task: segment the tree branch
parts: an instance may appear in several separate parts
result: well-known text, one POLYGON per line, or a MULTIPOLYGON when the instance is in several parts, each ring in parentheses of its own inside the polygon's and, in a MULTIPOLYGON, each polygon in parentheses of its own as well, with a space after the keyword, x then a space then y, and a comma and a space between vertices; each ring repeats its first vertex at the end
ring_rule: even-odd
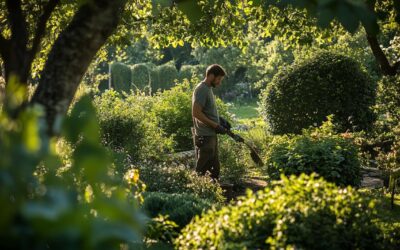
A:
POLYGON ((49 0, 49 1, 45 7, 43 13, 40 17, 38 21, 36 30, 33 41, 31 50, 30 51, 30 56, 32 60, 36 54, 40 46, 41 41, 45 33, 46 25, 46 24, 52 13, 60 1, 61 0, 49 0))
POLYGON ((9 43, 8 45, 9 40, 7 40, 1 33, 0 36, 0 53, 4 61, 5 53, 5 52, 9 50, 9 43))
POLYGON ((22 11, 21 4, 21 0, 6 0, 6 4, 8 11, 8 19, 10 23, 12 34, 12 40, 14 40, 19 46, 17 47, 24 46, 26 49, 26 46, 28 39, 27 25, 22 11))
POLYGON ((400 61, 396 63, 392 66, 380 46, 378 40, 376 36, 371 34, 366 31, 367 33, 367 39, 370 46, 372 50, 374 56, 379 64, 383 74, 385 75, 389 75, 393 76, 397 74, 397 71, 400 65, 400 61))

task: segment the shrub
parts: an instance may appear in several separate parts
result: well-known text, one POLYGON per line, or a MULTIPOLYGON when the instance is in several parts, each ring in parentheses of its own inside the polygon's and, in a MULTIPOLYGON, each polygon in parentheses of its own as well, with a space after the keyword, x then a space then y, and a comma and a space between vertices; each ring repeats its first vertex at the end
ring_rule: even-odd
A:
POLYGON ((293 176, 287 178, 283 176, 281 182, 275 182, 264 190, 254 194, 249 192, 247 196, 239 200, 236 204, 232 204, 219 210, 214 209, 210 210, 200 218, 196 217, 189 225, 182 230, 182 234, 176 241, 176 248, 181 249, 383 249, 387 246, 383 234, 373 222, 376 217, 377 210, 374 206, 375 200, 363 196, 350 187, 343 189, 339 189, 333 184, 327 182, 322 179, 317 179, 314 175, 310 177, 303 174, 299 177, 293 176))
POLYGON ((218 142, 219 144, 219 158, 221 166, 221 182, 227 182, 233 184, 241 184, 245 175, 248 173, 249 164, 247 163, 251 162, 249 155, 249 151, 247 147, 242 144, 235 143, 231 138, 220 137, 218 142))
POLYGON ((111 82, 112 86, 110 86, 120 93, 125 92, 129 93, 131 89, 131 69, 126 65, 122 63, 114 62, 111 66, 111 82))
POLYGON ((152 109, 152 111, 157 118, 159 127, 163 129, 167 135, 172 137, 175 143, 175 149, 178 151, 193 150, 193 144, 191 131, 191 127, 193 126, 191 110, 192 89, 188 81, 185 82, 176 86, 169 90, 159 93, 152 109))
POLYGON ((289 67, 282 69, 274 78, 272 82, 266 89, 262 97, 262 107, 264 117, 269 126, 270 131, 275 134, 296 133, 300 133, 302 129, 316 124, 320 125, 328 115, 335 114, 335 124, 337 122, 339 131, 369 129, 374 120, 374 116, 371 107, 375 102, 375 85, 365 73, 360 70, 359 64, 355 61, 345 56, 328 53, 322 53, 312 59, 301 63, 296 63, 289 67))
POLYGON ((157 127, 157 123, 154 117, 150 113, 149 109, 152 105, 152 99, 148 96, 132 94, 124 98, 118 93, 112 90, 108 90, 101 95, 96 97, 94 101, 96 109, 98 114, 101 131, 101 135, 103 143, 116 151, 122 151, 128 153, 132 161, 135 162, 146 159, 159 159, 164 154, 172 151, 172 140, 165 137, 163 131, 157 127))
POLYGON ((181 81, 185 79, 193 79, 193 78, 199 81, 204 78, 206 67, 205 65, 183 65, 180 70, 179 73, 179 80, 181 81))
MULTIPOLYGON (((358 153, 357 148, 353 145, 351 141, 340 136, 332 134, 328 135, 317 129, 316 130, 304 131, 303 135, 289 136, 276 136, 269 145, 266 158, 266 162, 267 172, 272 179, 279 179, 281 174, 288 175, 298 175, 302 173, 309 174, 315 172, 327 180, 342 186, 349 185, 358 186, 361 180, 360 163, 358 159, 358 153)), ((322 126, 323 129, 331 122, 329 121, 322 126)))
POLYGON ((141 91, 145 91, 149 89, 151 85, 150 86, 151 81, 150 77, 150 72, 146 64, 136 64, 131 67, 131 75, 132 79, 131 82, 133 87, 141 91))
MULTIPOLYGON (((74 145, 71 162, 63 176, 58 174, 62 161, 58 155, 53 152, 56 140, 48 137, 45 130, 43 109, 37 105, 19 110, 17 117, 10 118, 4 109, 0 115, 0 154, 0 205, 2 209, 2 217, 0 225, 1 238, 0 249, 80 249, 84 248, 95 249, 102 248, 119 250, 121 243, 135 242, 140 246, 142 225, 144 225, 143 216, 138 210, 136 201, 127 190, 129 186, 125 183, 116 180, 109 170, 112 165, 111 160, 104 147, 100 145, 99 131, 94 109, 87 95, 76 103, 69 116, 64 119, 61 131, 63 137, 69 144, 74 145)), ((19 97, 26 96, 26 92, 19 92, 15 95, 9 96, 5 99, 13 101, 4 105, 8 111, 18 107, 25 102, 19 97)), ((19 91, 23 88, 17 87, 19 91)))
POLYGON ((214 202, 223 202, 225 199, 222 194, 222 190, 220 186, 212 181, 210 177, 206 176, 200 176, 193 170, 189 169, 183 165, 174 166, 158 165, 154 164, 150 165, 143 164, 137 167, 140 173, 140 178, 146 185, 146 190, 150 192, 179 193, 186 193, 193 194, 197 197, 210 200, 214 202))
POLYGON ((142 207, 144 211, 148 215, 153 218, 157 217, 159 215, 168 216, 168 219, 175 222, 179 227, 180 229, 187 225, 196 215, 201 215, 202 212, 207 210, 211 207, 212 203, 208 200, 200 198, 192 194, 173 194, 157 192, 151 192, 145 194, 144 202, 142 207))
POLYGON ((154 93, 158 91, 159 90, 163 91, 164 90, 171 89, 175 84, 175 80, 178 79, 178 72, 173 63, 165 63, 167 64, 160 65, 153 69, 152 78, 152 92, 154 93))

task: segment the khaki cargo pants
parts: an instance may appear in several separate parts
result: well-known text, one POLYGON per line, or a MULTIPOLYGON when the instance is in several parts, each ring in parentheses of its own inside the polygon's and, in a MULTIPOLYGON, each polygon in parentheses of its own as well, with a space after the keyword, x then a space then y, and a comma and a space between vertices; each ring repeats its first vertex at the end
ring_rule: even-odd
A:
POLYGON ((212 179, 218 180, 220 172, 220 165, 218 155, 218 141, 217 136, 194 136, 195 147, 196 159, 196 170, 199 174, 204 175, 209 172, 212 179))

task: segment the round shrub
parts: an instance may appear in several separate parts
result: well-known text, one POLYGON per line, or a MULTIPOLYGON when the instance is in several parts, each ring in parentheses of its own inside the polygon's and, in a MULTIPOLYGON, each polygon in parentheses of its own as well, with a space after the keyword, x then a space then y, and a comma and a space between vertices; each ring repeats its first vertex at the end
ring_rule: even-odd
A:
POLYGON ((360 163, 358 159, 358 152, 356 147, 348 140, 337 135, 325 136, 314 136, 305 134, 290 137, 286 136, 275 137, 269 145, 267 152, 266 160, 267 173, 273 179, 279 179, 281 174, 287 175, 299 175, 303 173, 307 174, 316 173, 323 177, 328 181, 335 183, 342 186, 350 185, 354 186, 358 186, 361 181, 360 163))
POLYGON ((301 63, 296 63, 289 67, 283 69, 276 75, 271 83, 267 87, 262 97, 262 106, 264 118, 268 124, 270 130, 273 134, 300 133, 302 129, 314 125, 319 125, 325 120, 328 115, 334 114, 339 131, 345 131, 348 129, 357 131, 369 129, 374 119, 374 115, 371 109, 375 102, 375 85, 369 77, 363 72, 362 72, 358 63, 352 59, 345 56, 329 53, 322 53, 312 59, 301 63))
POLYGON ((192 194, 200 198, 207 199, 214 202, 222 202, 226 199, 222 196, 223 192, 219 184, 212 181, 210 177, 206 176, 200 176, 194 171, 183 165, 173 166, 159 165, 155 164, 149 165, 143 164, 137 167, 140 174, 140 178, 146 185, 146 191, 151 192, 178 193, 187 193, 192 194))
POLYGON ((112 88, 121 93, 124 92, 130 92, 131 86, 131 71, 130 67, 122 63, 114 62, 111 66, 111 80, 112 88))
POLYGON ((153 218, 157 217, 160 214, 164 216, 168 215, 168 219, 173 221, 181 228, 187 225, 196 215, 201 215, 202 211, 207 211, 213 204, 208 200, 200 198, 192 194, 173 194, 158 192, 151 192, 144 195, 144 202, 142 206, 143 209, 146 214, 153 218))
POLYGON ((254 194, 250 192, 236 203, 225 207, 219 210, 211 209, 200 218, 196 217, 189 225, 182 230, 182 234, 176 241, 176 248, 181 249, 339 249, 385 249, 385 239, 379 228, 374 222, 377 212, 374 206, 375 200, 363 196, 351 187, 340 189, 333 184, 327 182, 322 179, 317 179, 314 175, 308 176, 303 174, 299 177, 293 176, 289 178, 283 177, 280 182, 273 182, 271 186, 254 194))
POLYGON ((131 67, 131 76, 132 78, 131 82, 133 87, 139 90, 143 91, 149 88, 150 88, 150 72, 148 68, 145 64, 136 64, 131 67))

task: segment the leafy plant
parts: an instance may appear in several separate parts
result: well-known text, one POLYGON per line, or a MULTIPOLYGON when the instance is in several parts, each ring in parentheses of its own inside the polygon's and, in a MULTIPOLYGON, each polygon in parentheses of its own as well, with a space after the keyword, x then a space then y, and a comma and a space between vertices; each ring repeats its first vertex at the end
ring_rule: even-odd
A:
POLYGON ((342 186, 351 185, 356 186, 360 184, 361 180, 360 163, 358 159, 358 151, 351 141, 333 133, 330 117, 327 122, 319 128, 303 131, 303 135, 285 136, 276 136, 268 146, 266 166, 267 172, 272 179, 279 179, 281 174, 288 175, 298 175, 302 173, 309 174, 316 173, 328 180, 342 186))
POLYGON ((115 89, 115 90, 121 93, 124 92, 129 93, 131 89, 131 69, 126 65, 122 63, 114 62, 111 66, 111 86, 109 86, 115 89))
POLYGON ((345 56, 328 53, 321 53, 312 59, 301 63, 296 63, 287 68, 283 68, 274 78, 273 82, 268 86, 261 98, 262 103, 261 106, 263 115, 271 132, 275 134, 296 133, 300 133, 302 129, 314 125, 320 125, 328 115, 334 114, 334 122, 338 124, 338 130, 343 132, 347 130, 356 131, 370 129, 374 119, 374 115, 371 109, 375 102, 375 85, 365 73, 361 71, 357 62, 345 56))
POLYGON ((61 132, 66 141, 73 146, 71 163, 61 175, 58 171, 62 164, 60 157, 55 153, 55 140, 47 136, 43 110, 39 105, 16 110, 25 100, 26 90, 19 85, 11 82, 7 86, 8 90, 0 116, 0 150, 2 154, 0 161, 0 204, 2 211, 0 222, 1 241, 0 245, 1 249, 25 249, 29 248, 40 249, 44 248, 67 249, 98 248, 119 249, 121 243, 141 244, 144 217, 138 210, 138 204, 130 190, 135 186, 136 182, 126 183, 112 175, 109 171, 112 166, 112 157, 100 143, 99 129, 94 109, 88 96, 82 97, 62 124, 61 132))
POLYGON ((373 220, 377 217, 376 200, 362 195, 352 188, 339 189, 335 185, 318 178, 314 175, 308 176, 304 174, 299 176, 283 177, 280 182, 274 182, 264 190, 256 193, 249 192, 246 197, 241 198, 238 202, 219 209, 212 209, 202 216, 198 217, 183 229, 182 233, 176 241, 176 249, 204 249, 208 248, 223 249, 341 249, 382 249, 395 247, 373 220))
POLYGON ((181 194, 173 193, 173 194, 158 192, 150 192, 145 194, 144 202, 142 206, 144 212, 152 218, 154 218, 160 215, 164 216, 168 216, 168 219, 174 222, 179 226, 178 229, 181 229, 185 226, 197 215, 201 215, 201 213, 211 208, 212 204, 209 200, 200 198, 193 194, 187 194, 185 193, 181 194))
POLYGON ((200 176, 193 170, 184 165, 172 166, 168 166, 165 164, 144 164, 145 163, 136 167, 139 171, 141 175, 141 179, 146 185, 146 190, 150 192, 179 193, 187 193, 192 194, 200 198, 207 199, 214 202, 220 203, 225 200, 222 189, 217 183, 213 182, 209 176, 200 176))

